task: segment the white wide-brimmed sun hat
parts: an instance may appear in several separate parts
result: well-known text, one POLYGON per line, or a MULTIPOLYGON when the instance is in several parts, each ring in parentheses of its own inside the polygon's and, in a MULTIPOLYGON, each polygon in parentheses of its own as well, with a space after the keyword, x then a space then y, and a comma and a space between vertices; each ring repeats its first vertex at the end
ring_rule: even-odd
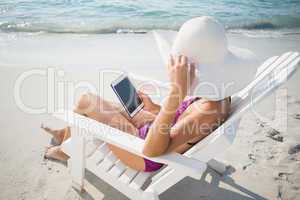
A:
MULTIPOLYGON (((255 55, 248 50, 228 45, 224 27, 218 21, 211 17, 203 16, 191 19, 184 23, 176 35, 171 48, 169 54, 187 56, 189 61, 196 63, 197 69, 197 78, 194 84, 192 94, 212 100, 220 100, 233 95, 235 93, 241 90, 254 79, 257 67, 257 60, 255 55)), ((162 42, 162 40, 158 38, 157 42, 162 42)), ((164 44, 159 44, 160 48, 164 44)))

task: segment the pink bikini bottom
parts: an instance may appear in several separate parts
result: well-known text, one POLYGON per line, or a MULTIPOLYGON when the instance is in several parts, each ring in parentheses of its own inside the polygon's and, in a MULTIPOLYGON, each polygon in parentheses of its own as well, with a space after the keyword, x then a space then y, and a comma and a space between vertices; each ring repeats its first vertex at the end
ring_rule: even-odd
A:
MULTIPOLYGON (((177 121, 181 114, 194 102, 200 99, 200 97, 192 97, 188 99, 184 101, 183 101, 176 111, 175 118, 173 124, 174 125, 177 121)), ((155 162, 150 160, 146 158, 144 158, 145 166, 145 172, 153 172, 161 168, 164 165, 161 163, 155 162)), ((145 139, 147 135, 149 129, 151 125, 151 123, 147 123, 140 127, 138 133, 138 134, 141 139, 145 139)))

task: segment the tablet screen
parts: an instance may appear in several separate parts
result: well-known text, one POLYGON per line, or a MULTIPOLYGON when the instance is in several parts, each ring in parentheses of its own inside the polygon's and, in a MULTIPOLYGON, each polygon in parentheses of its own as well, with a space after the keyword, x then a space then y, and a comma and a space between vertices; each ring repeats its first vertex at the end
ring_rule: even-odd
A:
POLYGON ((129 77, 126 77, 123 79, 118 83, 114 86, 116 92, 117 92, 120 99, 123 103, 124 107, 125 105, 129 113, 131 113, 135 111, 139 106, 142 102, 142 101, 139 97, 135 88, 128 78, 129 77))

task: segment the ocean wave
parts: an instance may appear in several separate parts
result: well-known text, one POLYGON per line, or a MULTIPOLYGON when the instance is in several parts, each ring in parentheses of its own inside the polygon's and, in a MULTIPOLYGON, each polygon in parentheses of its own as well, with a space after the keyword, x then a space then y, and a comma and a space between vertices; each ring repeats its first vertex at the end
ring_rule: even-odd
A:
POLYGON ((166 1, 155 0, 149 1, 144 0, 126 1, 113 0, 65 1, 56 1, 52 0, 44 1, 2 0, 0 4, 0 31, 5 32, 26 32, 33 33, 37 32, 54 33, 62 34, 67 33, 99 34, 106 33, 145 33, 151 30, 160 29, 177 30, 183 22, 193 17, 207 15, 213 16, 222 22, 228 30, 267 30, 300 29, 300 1, 294 0, 280 0, 273 1, 251 0, 237 1, 239 0, 200 1, 190 0, 184 1, 180 0, 166 1))
POLYGON ((254 21, 246 22, 238 22, 229 24, 228 29, 237 29, 256 30, 267 30, 286 29, 293 29, 300 28, 300 16, 291 16, 285 15, 287 16, 274 16, 270 19, 258 19, 254 21))
POLYGON ((277 38, 289 36, 295 36, 300 35, 300 29, 291 29, 273 30, 260 30, 254 29, 250 30, 244 29, 232 29, 228 30, 228 33, 233 34, 243 35, 244 36, 254 38, 277 38))
POLYGON ((151 24, 139 26, 128 23, 121 26, 115 25, 106 26, 102 25, 88 25, 90 26, 85 25, 73 27, 71 26, 63 26, 56 24, 49 24, 45 23, 33 24, 26 22, 18 23, 0 22, 0 32, 24 32, 31 33, 40 32, 47 33, 66 34, 70 34, 74 33, 79 34, 105 34, 114 33, 123 34, 130 33, 143 34, 148 32, 152 30, 162 29, 171 30, 177 30, 178 26, 171 27, 167 25, 153 25, 151 24))
MULTIPOLYGON (((70 27, 61 27, 53 25, 49 26, 42 26, 32 25, 26 22, 18 24, 13 23, 9 23, 0 23, 0 32, 26 32, 31 33, 42 32, 47 33, 66 34, 70 34, 74 33, 79 34, 107 34, 112 33, 125 34, 130 33, 143 34, 148 32, 152 30, 162 29, 167 30, 178 30, 180 26, 169 27, 171 26, 163 26, 147 25, 139 27, 134 26, 130 26, 130 24, 126 27, 119 27, 115 26, 107 27, 91 27, 93 28, 85 27, 74 28, 70 27)), ((232 32, 247 31, 271 31, 289 30, 289 32, 284 34, 295 34, 294 31, 299 32, 300 26, 288 27, 280 26, 271 22, 266 22, 268 21, 262 22, 261 21, 247 24, 227 25, 226 28, 227 30, 232 32)))
MULTIPOLYGON (((170 19, 166 19, 162 18, 149 19, 145 20, 144 18, 132 20, 133 19, 122 20, 108 19, 104 21, 98 21, 94 19, 91 21, 83 21, 79 19, 75 19, 70 21, 64 21, 64 18, 53 21, 37 21, 29 19, 9 21, 10 20, 2 21, 0 20, 0 32, 7 32, 44 33, 69 34, 107 34, 112 33, 125 34, 130 33, 143 34, 153 30, 161 29, 166 30, 178 30, 180 26, 185 20, 180 20, 182 19, 174 20, 171 24, 170 19)), ((298 34, 300 29, 300 16, 274 16, 270 19, 240 20, 235 19, 231 20, 224 20, 220 17, 215 17, 223 23, 228 31, 234 33, 241 33, 250 35, 255 31, 261 32, 261 35, 269 35, 273 30, 273 35, 287 35, 298 34)))
POLYGON ((238 29, 255 30, 266 30, 279 29, 280 27, 273 23, 268 21, 260 21, 256 22, 247 24, 240 24, 229 26, 228 29, 238 29))

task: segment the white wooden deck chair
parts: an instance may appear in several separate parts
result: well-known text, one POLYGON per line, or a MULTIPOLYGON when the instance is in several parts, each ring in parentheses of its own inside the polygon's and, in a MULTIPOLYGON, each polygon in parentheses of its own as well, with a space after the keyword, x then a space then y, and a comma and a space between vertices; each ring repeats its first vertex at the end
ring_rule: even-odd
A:
MULTIPOLYGON (((220 172, 224 171, 224 165, 213 159, 220 153, 225 151, 233 142, 235 137, 239 122, 244 113, 253 105, 272 92, 289 78, 296 70, 299 64, 300 58, 299 53, 293 52, 289 52, 279 56, 270 58, 261 65, 258 69, 256 77, 249 85, 240 92, 232 97, 232 113, 225 123, 208 136, 202 140, 183 155, 175 153, 171 153, 157 157, 148 159, 166 164, 166 167, 154 174, 153 173, 139 172, 127 167, 119 161, 107 147, 107 143, 115 145, 140 156, 147 157, 142 154, 142 149, 144 144, 143 140, 101 123, 69 111, 61 113, 53 113, 54 116, 68 123, 72 129, 72 137, 62 145, 64 152, 70 155, 70 169, 74 185, 83 188, 84 186, 85 169, 87 169, 131 199, 159 199, 159 195, 179 181, 188 176, 199 179, 208 166, 220 172), (91 138, 96 138, 99 140, 91 140, 91 138)), ((153 84, 161 84, 157 81, 153 81, 153 84)))

